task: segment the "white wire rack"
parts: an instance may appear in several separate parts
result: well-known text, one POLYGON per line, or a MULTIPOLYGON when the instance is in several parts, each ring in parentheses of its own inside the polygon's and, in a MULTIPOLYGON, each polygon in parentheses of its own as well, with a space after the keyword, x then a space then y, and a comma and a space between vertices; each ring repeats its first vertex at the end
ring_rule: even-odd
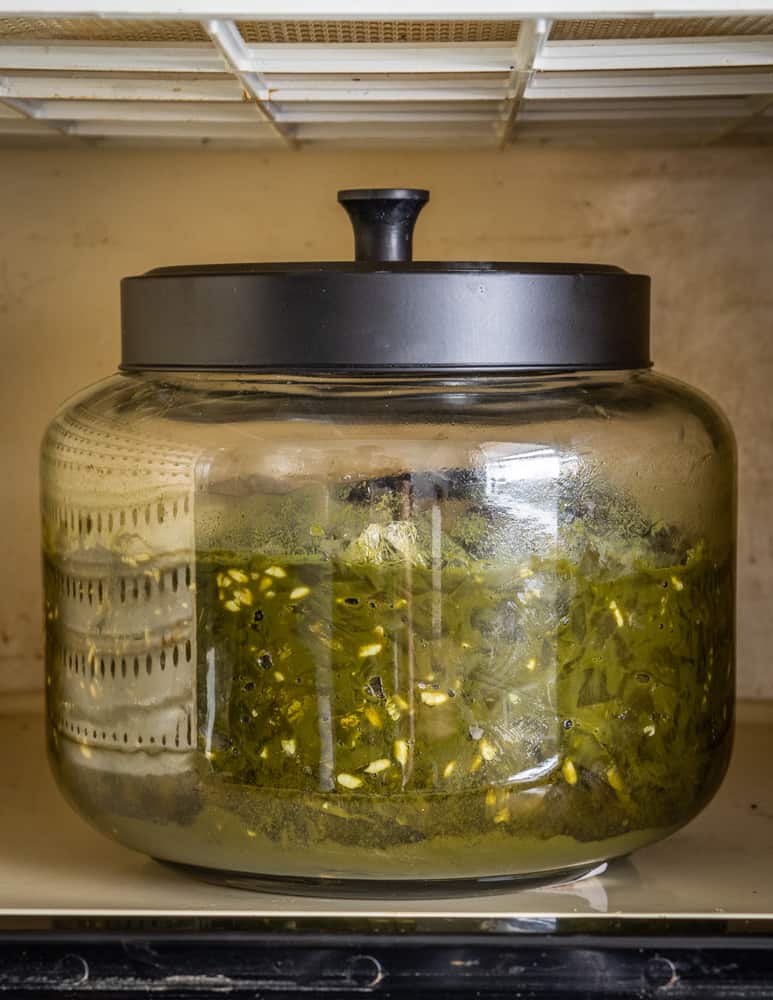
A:
POLYGON ((564 0, 535 9, 518 0, 443 0, 359 1, 290 0, 282 4, 251 0, 231 0, 215 9, 215 0, 105 0, 98 6, 16 1, 13 7, 0 0, 0 141, 182 143, 262 146, 347 144, 498 146, 521 142, 688 144, 767 142, 773 139, 773 6, 746 0, 743 8, 723 6, 711 0, 665 2, 644 17, 630 0, 592 5, 585 0, 564 0))

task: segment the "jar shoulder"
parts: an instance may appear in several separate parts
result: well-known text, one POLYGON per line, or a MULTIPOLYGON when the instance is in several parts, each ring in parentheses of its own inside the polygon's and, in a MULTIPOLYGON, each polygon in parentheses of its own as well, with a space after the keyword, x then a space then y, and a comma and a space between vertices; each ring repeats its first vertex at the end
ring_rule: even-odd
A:
MULTIPOLYGON (((52 419, 43 438, 43 454, 61 445, 62 437, 116 445, 144 441, 160 448, 211 449, 255 447, 256 425, 270 425, 270 440, 312 447, 335 441, 379 439, 394 434, 397 439, 413 440, 436 436, 439 441, 535 440, 565 450, 580 440, 584 447, 617 447, 621 437, 630 432, 632 447, 640 433, 667 440, 670 448, 678 447, 674 434, 689 442, 705 436, 716 450, 734 457, 735 445, 731 426, 718 404, 701 391, 674 378, 652 371, 542 377, 390 380, 275 379, 206 373, 118 373, 91 385, 65 402, 52 419)), ((263 438, 261 448, 271 444, 263 438)))

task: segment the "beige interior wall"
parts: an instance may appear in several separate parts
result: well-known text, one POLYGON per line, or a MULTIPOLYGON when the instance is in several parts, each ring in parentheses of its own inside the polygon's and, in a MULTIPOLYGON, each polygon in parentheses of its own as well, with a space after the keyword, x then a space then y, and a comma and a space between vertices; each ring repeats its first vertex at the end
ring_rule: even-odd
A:
POLYGON ((604 151, 526 148, 501 153, 409 152, 243 152, 81 149, 69 150, 0 150, 0 611, 0 688, 38 688, 42 683, 37 497, 37 445, 47 419, 66 396, 113 370, 118 360, 118 280, 152 266, 185 262, 344 258, 350 256, 350 230, 334 195, 339 186, 430 186, 433 198, 416 235, 418 255, 430 258, 581 260, 610 262, 652 274, 654 281, 653 352, 658 368, 697 385, 719 400, 735 424, 740 454, 739 652, 741 693, 773 696, 773 670, 768 669, 773 640, 773 222, 773 152, 764 150, 604 151))

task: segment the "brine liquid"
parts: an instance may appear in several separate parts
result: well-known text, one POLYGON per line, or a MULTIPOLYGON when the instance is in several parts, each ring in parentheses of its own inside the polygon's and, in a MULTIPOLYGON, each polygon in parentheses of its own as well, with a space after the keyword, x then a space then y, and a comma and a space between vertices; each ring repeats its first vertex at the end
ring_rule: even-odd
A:
POLYGON ((646 521, 614 496, 585 509, 559 504, 555 484, 482 488, 470 473, 411 484, 410 504, 401 477, 310 496, 278 493, 203 500, 197 507, 196 565, 176 565, 174 557, 140 553, 131 567, 110 552, 80 553, 95 564, 85 591, 65 557, 49 552, 46 562, 47 662, 52 753, 66 792, 101 829, 146 852, 200 866, 276 874, 412 878, 474 877, 558 869, 623 853, 673 830, 696 814, 717 788, 729 758, 733 718, 733 582, 731 561, 646 521), (90 720, 85 734, 73 726, 74 707, 90 720))

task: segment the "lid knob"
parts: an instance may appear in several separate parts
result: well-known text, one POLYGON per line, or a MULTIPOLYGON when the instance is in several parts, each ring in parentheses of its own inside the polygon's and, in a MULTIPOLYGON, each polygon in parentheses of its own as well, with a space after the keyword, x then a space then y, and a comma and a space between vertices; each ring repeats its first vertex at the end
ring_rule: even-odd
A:
POLYGON ((350 189, 338 191, 338 200, 348 213, 354 230, 355 242, 355 260, 360 261, 380 262, 391 261, 412 261, 413 230, 418 214, 429 199, 429 191, 420 189, 350 189))

